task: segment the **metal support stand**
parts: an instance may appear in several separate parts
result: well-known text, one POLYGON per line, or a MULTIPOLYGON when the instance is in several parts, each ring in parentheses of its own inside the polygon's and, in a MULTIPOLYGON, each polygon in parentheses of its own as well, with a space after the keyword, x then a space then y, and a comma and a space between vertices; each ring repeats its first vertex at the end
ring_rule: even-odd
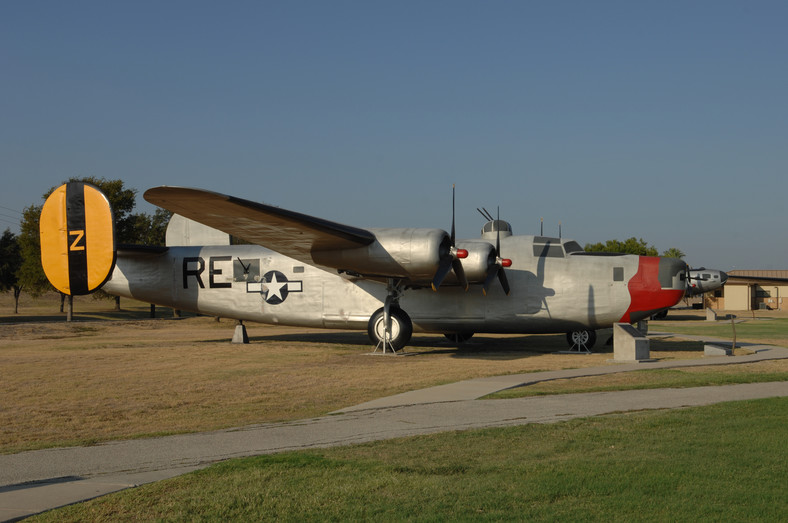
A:
POLYGON ((559 351, 558 354, 593 354, 588 345, 588 344, 593 345, 592 334, 583 335, 583 333, 589 331, 574 331, 567 336, 571 344, 569 350, 565 351, 559 351))
POLYGON ((568 351, 559 351, 559 353, 578 354, 592 354, 592 351, 588 348, 584 342, 577 342, 573 345, 572 345, 568 351))

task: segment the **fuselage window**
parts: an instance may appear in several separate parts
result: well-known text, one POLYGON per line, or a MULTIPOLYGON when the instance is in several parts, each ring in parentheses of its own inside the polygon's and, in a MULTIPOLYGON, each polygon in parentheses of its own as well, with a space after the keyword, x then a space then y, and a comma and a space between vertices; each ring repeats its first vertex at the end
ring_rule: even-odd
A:
POLYGON ((624 268, 622 267, 614 267, 613 270, 613 281, 624 281, 624 268))

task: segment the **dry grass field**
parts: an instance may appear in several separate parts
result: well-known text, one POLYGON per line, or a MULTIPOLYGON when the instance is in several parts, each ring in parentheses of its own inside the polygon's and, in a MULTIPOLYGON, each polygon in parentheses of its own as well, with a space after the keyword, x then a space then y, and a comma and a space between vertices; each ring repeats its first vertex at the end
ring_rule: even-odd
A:
MULTIPOLYGON (((415 335, 407 351, 411 356, 372 356, 366 333, 247 324, 251 344, 230 344, 235 321, 193 316, 174 320, 169 309, 157 309, 162 318, 149 319, 149 305, 123 299, 120 313, 113 310, 114 302, 83 297, 75 300, 75 321, 67 323, 58 311, 59 301, 55 295, 35 300, 24 298, 18 315, 14 315, 11 294, 1 294, 0 305, 0 452, 6 453, 35 448, 240 426, 254 423, 313 417, 350 405, 409 390, 481 376, 605 365, 613 351, 600 343, 593 355, 561 355, 554 352, 567 348, 563 335, 535 336, 478 336, 459 348, 438 335, 415 335)), ((702 351, 701 343, 672 339, 652 342, 652 356, 659 358, 694 358, 702 351)))

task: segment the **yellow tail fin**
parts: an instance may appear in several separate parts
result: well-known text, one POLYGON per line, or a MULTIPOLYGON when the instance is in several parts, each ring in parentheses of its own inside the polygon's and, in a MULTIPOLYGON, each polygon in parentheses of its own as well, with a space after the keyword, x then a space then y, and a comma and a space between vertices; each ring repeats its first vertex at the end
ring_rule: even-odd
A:
POLYGON ((116 250, 114 236, 114 222, 110 205, 105 195, 94 186, 80 182, 70 182, 57 188, 44 203, 40 219, 41 258, 44 271, 51 284, 62 293, 70 295, 82 295, 95 291, 105 283, 112 273, 116 258, 116 250))

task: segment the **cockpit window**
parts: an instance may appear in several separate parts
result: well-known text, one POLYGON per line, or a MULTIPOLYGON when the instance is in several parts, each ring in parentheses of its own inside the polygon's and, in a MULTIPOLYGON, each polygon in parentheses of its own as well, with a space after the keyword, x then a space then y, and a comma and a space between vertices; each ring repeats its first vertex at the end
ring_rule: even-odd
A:
POLYGON ((584 252, 584 250, 576 241, 572 240, 571 240, 564 243, 564 248, 567 254, 575 252, 584 252))
POLYGON ((561 258, 565 257, 563 248, 560 244, 556 244, 551 242, 539 243, 535 239, 533 246, 533 250, 534 256, 539 257, 561 258))

